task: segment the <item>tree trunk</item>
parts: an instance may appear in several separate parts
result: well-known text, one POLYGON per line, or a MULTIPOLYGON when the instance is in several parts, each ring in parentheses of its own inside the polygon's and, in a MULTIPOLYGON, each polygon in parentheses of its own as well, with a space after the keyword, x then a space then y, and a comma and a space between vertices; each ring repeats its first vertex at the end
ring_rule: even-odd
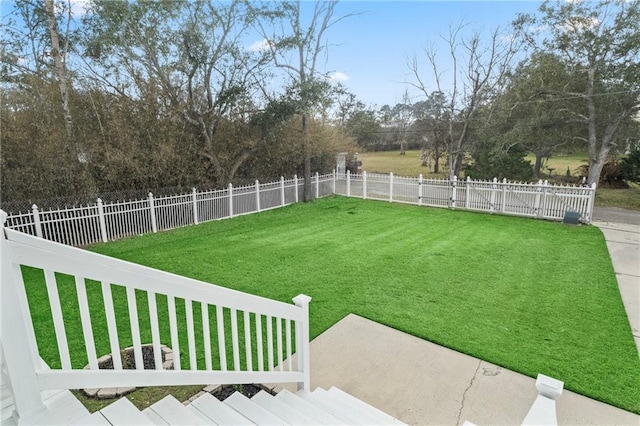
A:
POLYGON ((543 155, 541 152, 535 152, 535 162, 533 172, 534 170, 534 176, 538 178, 540 177, 540 170, 542 165, 542 161, 543 155))
POLYGON ((304 173, 304 189, 303 198, 305 202, 313 201, 315 195, 312 193, 311 180, 311 153, 308 130, 308 114, 304 113, 302 116, 302 130, 303 144, 304 166, 303 175, 304 173))
POLYGON ((433 168, 434 173, 439 173, 439 164, 440 152, 438 147, 437 144, 434 148, 434 170, 433 168))

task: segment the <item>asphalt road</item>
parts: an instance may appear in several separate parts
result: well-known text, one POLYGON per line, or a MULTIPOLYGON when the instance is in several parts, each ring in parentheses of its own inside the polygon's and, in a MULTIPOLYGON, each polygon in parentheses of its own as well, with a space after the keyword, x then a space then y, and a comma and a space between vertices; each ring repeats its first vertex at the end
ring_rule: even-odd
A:
POLYGON ((636 225, 640 225, 640 211, 631 210, 613 207, 594 207, 592 221, 601 222, 620 223, 636 225))

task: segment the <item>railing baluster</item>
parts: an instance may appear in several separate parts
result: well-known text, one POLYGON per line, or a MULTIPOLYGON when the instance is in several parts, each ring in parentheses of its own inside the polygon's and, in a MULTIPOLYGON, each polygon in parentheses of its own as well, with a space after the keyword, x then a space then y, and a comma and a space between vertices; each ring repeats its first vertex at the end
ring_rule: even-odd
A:
POLYGON ((172 296, 167 296, 169 319, 171 340, 172 344, 173 360, 174 366, 174 370, 181 370, 180 355, 179 343, 177 325, 177 320, 175 304, 175 298, 172 296))
MULTIPOLYGON (((202 322, 203 332, 204 346, 205 362, 205 366, 206 370, 212 370, 212 360, 211 347, 210 330, 209 321, 208 306, 205 302, 201 303, 202 322)), ((195 188, 194 191, 195 194, 195 188)))
POLYGON ((185 299, 185 307, 187 323, 187 336, 189 353, 190 367, 191 370, 197 370, 197 363, 195 341, 192 301, 188 299, 185 299))
POLYGON ((51 309, 58 348, 63 370, 71 370, 71 365, 69 351, 64 324, 56 280, 54 272, 45 269, 45 280, 51 309))
POLYGON ((291 322, 289 319, 285 319, 286 331, 286 347, 287 355, 288 367, 288 371, 292 371, 292 351, 291 328, 291 322))
POLYGON ((150 324, 152 337, 152 341, 154 357, 155 369, 158 370, 163 370, 162 361, 162 356, 160 338, 157 308, 155 293, 151 292, 148 292, 147 295, 150 319, 150 324))
POLYGON ((276 322, 277 343, 278 361, 279 371, 283 371, 283 353, 282 330, 282 319, 280 318, 276 318, 277 324, 276 322))
POLYGON ((132 337, 135 363, 137 370, 144 370, 144 363, 142 354, 141 341, 138 318, 137 304, 135 290, 133 287, 127 287, 126 289, 132 337))
POLYGON ((111 285, 109 283, 102 281, 102 292, 108 331, 110 346, 114 367, 117 371, 122 369, 122 365, 120 353, 120 348, 116 323, 111 289, 111 285))
POLYGON ((98 366, 93 333, 90 316, 85 279, 82 277, 75 276, 75 281, 76 289, 83 332, 88 362, 91 370, 97 370, 98 366))
POLYGON ((248 311, 244 311, 244 325, 245 343, 246 363, 247 371, 253 371, 252 358, 251 332, 250 327, 250 314, 248 311))
POLYGON ((261 317, 263 316, 257 313, 255 314, 256 334, 257 347, 258 365, 258 371, 264 371, 264 365, 263 346, 262 328, 261 317))
POLYGON ((267 340, 268 362, 268 371, 272 371, 274 367, 274 363, 273 332, 273 319, 271 316, 267 316, 267 340))
POLYGON ((234 371, 239 371, 240 369, 239 347, 238 330, 237 317, 237 313, 236 309, 230 309, 231 316, 232 340, 232 346, 234 366, 234 371))
POLYGON ((224 323, 223 308, 219 304, 216 308, 216 318, 218 337, 219 350, 220 362, 220 371, 227 371, 226 352, 225 334, 224 327, 224 323))

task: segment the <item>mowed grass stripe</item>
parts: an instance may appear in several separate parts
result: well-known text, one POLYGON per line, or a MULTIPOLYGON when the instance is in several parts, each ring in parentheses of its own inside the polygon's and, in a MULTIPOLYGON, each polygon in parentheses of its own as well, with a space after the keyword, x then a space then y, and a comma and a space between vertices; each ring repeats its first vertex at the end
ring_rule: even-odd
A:
POLYGON ((573 227, 551 222, 334 197, 276 210, 96 246, 91 249, 101 253, 254 294, 287 302, 300 293, 311 295, 311 333, 313 338, 351 312, 532 377, 541 372, 564 381, 566 388, 634 412, 640 412, 640 364, 604 240, 597 227, 573 227))

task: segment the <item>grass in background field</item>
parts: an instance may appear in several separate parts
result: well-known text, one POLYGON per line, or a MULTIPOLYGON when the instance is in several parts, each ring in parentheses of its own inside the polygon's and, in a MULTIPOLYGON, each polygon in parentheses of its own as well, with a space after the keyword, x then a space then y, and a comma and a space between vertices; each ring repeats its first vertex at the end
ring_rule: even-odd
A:
POLYGON ((411 334, 533 377, 539 372, 563 380, 566 388, 634 412, 640 412, 640 363, 602 234, 595 226, 571 227, 556 223, 528 219, 425 208, 337 197, 271 211, 95 246, 94 251, 258 295, 287 302, 300 293, 311 295, 311 333, 314 338, 351 312, 411 334))

